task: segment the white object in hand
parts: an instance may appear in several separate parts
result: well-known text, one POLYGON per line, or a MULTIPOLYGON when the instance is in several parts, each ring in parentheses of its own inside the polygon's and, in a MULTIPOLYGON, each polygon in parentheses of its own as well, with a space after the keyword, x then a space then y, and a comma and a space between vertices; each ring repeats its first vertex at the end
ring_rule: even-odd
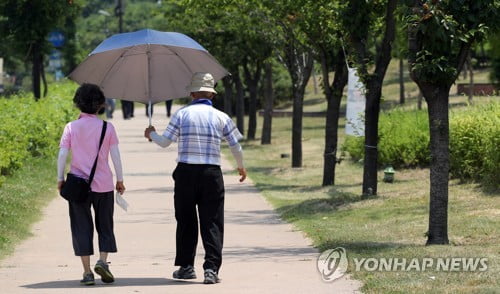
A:
POLYGON ((125 199, 118 193, 116 193, 116 201, 117 205, 121 207, 124 211, 128 211, 127 210, 129 206, 129 205, 125 199))

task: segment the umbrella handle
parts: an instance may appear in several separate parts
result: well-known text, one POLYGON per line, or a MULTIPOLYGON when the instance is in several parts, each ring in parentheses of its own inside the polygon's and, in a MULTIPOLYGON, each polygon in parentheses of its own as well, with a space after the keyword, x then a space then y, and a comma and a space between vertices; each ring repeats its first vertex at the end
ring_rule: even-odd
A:
POLYGON ((148 111, 149 123, 149 127, 153 126, 152 125, 152 119, 151 110, 152 104, 150 100, 148 103, 148 111))
MULTIPOLYGON (((153 126, 152 125, 152 121, 151 108, 152 106, 151 99, 148 103, 148 111, 149 123, 149 127, 153 126)), ((152 139, 149 139, 149 142, 152 142, 152 139)))

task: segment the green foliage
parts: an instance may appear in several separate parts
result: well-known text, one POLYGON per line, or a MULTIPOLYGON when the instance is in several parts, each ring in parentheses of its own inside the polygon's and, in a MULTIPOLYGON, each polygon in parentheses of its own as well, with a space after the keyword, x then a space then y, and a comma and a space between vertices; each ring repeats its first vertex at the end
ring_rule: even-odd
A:
POLYGON ((456 79, 461 66, 467 56, 467 52, 473 43, 482 40, 490 29, 499 28, 498 17, 500 6, 500 2, 496 0, 458 1, 443 1, 427 0, 413 5, 408 11, 406 20, 410 34, 409 40, 410 46, 410 62, 413 79, 420 82, 438 85, 451 85, 456 79))
POLYGON ((12 96, 7 99, 0 99, 0 139, 0 178, 10 175, 32 158, 52 156, 56 154, 60 136, 65 123, 75 117, 77 111, 72 106, 72 92, 74 87, 69 85, 59 85, 55 85, 56 93, 45 99, 36 102, 31 95, 23 94, 25 95, 12 96))
MULTIPOLYGON (((458 178, 462 180, 472 180, 494 188, 500 188, 500 154, 497 149, 500 144, 500 103, 491 103, 491 104, 472 107, 452 113, 450 119, 450 170, 452 177, 458 178)), ((391 165, 397 168, 404 167, 425 167, 430 164, 429 147, 429 129, 426 111, 413 111, 407 112, 400 110, 395 110, 389 112, 381 113, 379 127, 379 166, 391 165)), ((364 137, 347 137, 341 149, 348 152, 353 160, 361 160, 364 155, 364 137)))
POLYGON ((79 7, 75 4, 71 4, 67 1, 54 1, 46 0, 42 1, 18 0, 5 0, 0 3, 1 12, 2 11, 0 20, 2 24, 2 32, 13 37, 12 44, 20 46, 17 48, 23 48, 21 54, 27 54, 30 45, 41 41, 48 45, 46 38, 51 30, 63 24, 64 19, 66 15, 71 15, 79 7))
POLYGON ((274 101, 276 105, 279 105, 286 102, 291 101, 292 93, 290 86, 291 82, 290 76, 282 64, 278 64, 277 62, 273 62, 273 85, 274 101))
POLYGON ((23 71, 22 62, 26 62, 31 56, 39 54, 38 49, 47 55, 53 46, 47 41, 48 33, 57 28, 63 28, 67 18, 75 18, 78 11, 81 0, 69 1, 65 1, 39 0, 35 1, 29 0, 2 0, 0 3, 0 34, 3 43, 0 47, 0 55, 6 59, 6 67, 8 72, 16 72, 23 71))
MULTIPOLYGON (((115 14, 116 1, 112 0, 103 1, 99 0, 87 0, 82 6, 82 16, 76 20, 77 26, 77 37, 79 45, 77 60, 80 62, 96 47, 105 39, 111 35, 119 33, 119 19, 115 14)), ((163 9, 152 1, 121 1, 124 5, 123 9, 123 31, 128 32, 146 28, 161 30, 158 26, 161 22, 165 23, 165 17, 159 14, 163 9)))
POLYGON ((340 11, 339 15, 341 24, 341 33, 343 38, 347 45, 348 59, 359 68, 358 73, 362 81, 368 84, 367 81, 373 77, 369 70, 375 71, 375 65, 382 53, 382 41, 385 35, 387 22, 386 15, 387 5, 389 5, 388 1, 384 0, 376 0, 372 1, 360 0, 351 0, 339 7, 340 11))
POLYGON ((408 112, 401 110, 395 110, 389 112, 382 116, 380 123, 380 130, 379 137, 381 149, 379 156, 380 165, 392 165, 395 167, 411 167, 427 165, 429 161, 429 142, 427 113, 424 111, 418 111, 408 112))
POLYGON ((457 71, 456 67, 449 66, 450 62, 450 57, 446 55, 437 56, 429 51, 424 50, 417 53, 416 58, 416 62, 413 68, 413 72, 416 78, 423 81, 428 82, 432 81, 438 83, 449 84, 451 80, 455 79, 457 75, 457 71))
MULTIPOLYGON (((379 125, 379 157, 378 162, 380 166, 392 165, 394 168, 407 167, 425 166, 429 164, 429 142, 427 113, 423 111, 416 111, 408 112, 396 109, 396 110, 381 113, 379 125)), ((364 157, 364 137, 348 137, 344 143, 342 149, 348 152, 354 160, 358 160, 364 157)))
POLYGON ((500 154, 499 150, 500 142, 500 103, 493 103, 486 105, 478 106, 473 108, 469 111, 455 113, 450 123, 450 151, 451 155, 450 166, 452 176, 464 180, 471 179, 478 182, 482 182, 484 185, 496 188, 500 188, 500 154))
POLYGON ((490 54, 492 61, 492 70, 490 76, 491 81, 498 86, 496 87, 500 89, 500 30, 491 35, 489 41, 491 45, 491 50, 490 54))
POLYGON ((343 153, 348 152, 353 160, 358 161, 360 161, 364 156, 364 137, 362 136, 346 136, 345 140, 341 147, 343 153))
POLYGON ((225 66, 231 71, 236 67, 242 64, 246 57, 250 62, 267 59, 271 55, 278 36, 275 26, 270 19, 269 12, 262 4, 262 1, 222 0, 213 1, 191 0, 183 0, 182 3, 186 10, 184 16, 185 22, 183 26, 187 34, 191 36, 198 41, 225 66))

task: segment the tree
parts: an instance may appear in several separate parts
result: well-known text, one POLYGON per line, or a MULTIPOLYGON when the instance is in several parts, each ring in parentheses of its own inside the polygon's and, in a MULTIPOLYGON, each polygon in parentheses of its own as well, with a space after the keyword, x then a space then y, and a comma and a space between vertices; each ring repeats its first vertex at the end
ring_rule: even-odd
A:
POLYGON ((407 54, 407 39, 404 22, 404 13, 402 13, 403 8, 396 11, 396 32, 395 39, 393 45, 393 56, 399 60, 398 72, 399 70, 399 97, 399 104, 405 104, 405 81, 404 74, 405 72, 404 65, 407 54))
POLYGON ((489 28, 499 28, 498 18, 500 9, 500 2, 496 0, 452 1, 431 1, 411 0, 409 7, 407 20, 408 26, 409 60, 410 76, 417 84, 423 94, 428 106, 431 162, 430 171, 430 197, 429 224, 427 244, 448 244, 448 189, 449 167, 449 120, 448 113, 450 88, 457 78, 475 41, 481 40, 489 28))
POLYGON ((250 58, 246 57, 243 63, 243 71, 245 79, 246 84, 248 88, 250 96, 248 113, 249 115, 249 121, 248 126, 247 139, 251 140, 255 140, 256 129, 257 125, 257 95, 259 82, 260 82, 263 64, 263 60, 260 59, 262 58, 252 59, 255 64, 255 69, 252 71, 249 59, 250 58))
POLYGON ((362 194, 366 196, 377 195, 378 141, 378 128, 382 83, 391 58, 392 43, 395 37, 395 23, 394 12, 397 6, 397 0, 374 1, 356 0, 350 0, 343 14, 343 28, 347 32, 358 69, 358 73, 366 88, 365 129, 365 146, 362 194), (369 72, 370 68, 374 70, 369 72))
POLYGON ((1 25, 5 31, 8 40, 12 41, 11 45, 21 54, 31 59, 32 71, 32 86, 35 99, 41 98, 40 83, 40 78, 43 73, 43 58, 50 47, 46 37, 51 31, 59 26, 63 25, 68 15, 75 16, 79 6, 71 1, 60 1, 40 0, 36 1, 24 0, 5 0, 0 3, 0 11, 2 11, 1 25))
POLYGON ((272 60, 270 59, 264 63, 264 106, 263 123, 261 139, 261 144, 263 145, 267 144, 271 144, 272 122, 272 112, 274 100, 273 90, 272 71, 272 60))
POLYGON ((292 82, 291 86, 292 90, 293 111, 292 118, 292 167, 302 167, 302 133, 303 101, 306 87, 313 68, 313 53, 312 48, 308 45, 307 40, 299 24, 301 17, 300 13, 301 9, 301 3, 297 1, 284 0, 276 1, 265 0, 265 5, 268 9, 266 18, 278 28, 276 38, 280 39, 279 43, 283 45, 278 47, 278 59, 286 66, 292 82))
MULTIPOLYGON (((249 93, 249 107, 248 112, 249 118, 247 139, 255 139, 256 127, 257 101, 258 87, 261 77, 263 63, 273 52, 271 43, 273 30, 269 28, 268 22, 262 21, 263 9, 260 1, 252 1, 234 0, 230 1, 222 0, 217 1, 188 0, 183 1, 188 13, 204 24, 195 31, 195 35, 205 42, 201 43, 229 69, 232 75, 232 81, 236 89, 236 107, 237 125, 242 134, 244 130, 244 90, 243 81, 249 93), (204 14, 200 15, 200 9, 205 10, 204 14)), ((224 83, 226 91, 230 88, 227 79, 224 83)))
POLYGON ((339 12, 341 11, 342 1, 321 0, 315 1, 309 1, 303 0, 298 3, 301 7, 298 24, 305 35, 314 48, 315 55, 321 64, 322 80, 321 78, 322 86, 327 103, 327 110, 325 126, 325 141, 324 154, 323 175, 322 186, 334 185, 335 181, 335 173, 337 161, 338 129, 340 113, 340 105, 344 88, 347 83, 348 73, 345 58, 340 40, 339 12), (334 74, 333 81, 330 83, 332 73, 334 74))

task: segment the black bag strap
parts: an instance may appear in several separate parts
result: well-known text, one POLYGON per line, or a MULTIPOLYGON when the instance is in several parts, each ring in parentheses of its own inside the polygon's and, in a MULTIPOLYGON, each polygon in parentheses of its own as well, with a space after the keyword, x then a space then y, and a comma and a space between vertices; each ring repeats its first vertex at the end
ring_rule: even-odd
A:
POLYGON ((103 142, 103 138, 104 139, 107 127, 107 122, 105 121, 103 121, 103 125, 100 138, 99 146, 95 160, 88 180, 89 188, 93 180, 97 164, 99 152, 103 142))

